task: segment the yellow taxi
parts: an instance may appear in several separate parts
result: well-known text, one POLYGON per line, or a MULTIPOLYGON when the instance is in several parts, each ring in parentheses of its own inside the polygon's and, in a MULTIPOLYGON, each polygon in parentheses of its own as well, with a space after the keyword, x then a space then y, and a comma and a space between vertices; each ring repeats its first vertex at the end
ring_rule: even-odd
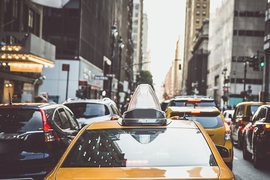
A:
MULTIPOLYGON (((167 118, 175 119, 188 120, 195 120, 199 122, 204 128, 211 138, 216 145, 219 145, 224 147, 228 150, 229 154, 229 157, 223 158, 228 167, 232 170, 233 166, 233 141, 232 143, 230 128, 225 119, 221 111, 215 107, 203 107, 197 106, 197 100, 195 100, 192 106, 175 107, 172 106, 167 108, 166 115, 167 118)), ((193 101, 189 101, 189 105, 191 102, 193 101)))
POLYGON ((128 180, 149 179, 154 180, 179 179, 205 179, 234 180, 235 178, 231 170, 227 167, 222 158, 229 156, 228 150, 222 146, 215 145, 201 124, 195 121, 167 119, 164 111, 162 111, 158 100, 151 86, 147 84, 141 84, 136 89, 127 110, 120 119, 113 121, 94 122, 84 126, 75 138, 50 174, 45 177, 45 180, 87 179, 94 180, 128 180))

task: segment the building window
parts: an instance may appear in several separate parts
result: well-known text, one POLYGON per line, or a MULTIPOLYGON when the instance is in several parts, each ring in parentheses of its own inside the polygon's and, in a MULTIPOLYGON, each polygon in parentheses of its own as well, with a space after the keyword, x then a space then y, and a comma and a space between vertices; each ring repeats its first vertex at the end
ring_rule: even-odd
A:
POLYGON ((206 8, 206 4, 204 2, 203 7, 204 8, 206 8))
POLYGON ((202 16, 206 16, 206 12, 204 10, 202 14, 204 15, 202 16))
POLYGON ((197 8, 200 8, 200 4, 198 2, 197 4, 197 8))
POLYGON ((199 23, 201 21, 198 19, 196 19, 196 23, 199 23))
POLYGON ((33 11, 31 10, 29 10, 28 19, 28 25, 29 27, 33 27, 33 11))
POLYGON ((237 17, 238 15, 238 11, 234 11, 234 16, 237 17))
POLYGON ((196 15, 200 15, 200 11, 198 11, 197 10, 196 15))

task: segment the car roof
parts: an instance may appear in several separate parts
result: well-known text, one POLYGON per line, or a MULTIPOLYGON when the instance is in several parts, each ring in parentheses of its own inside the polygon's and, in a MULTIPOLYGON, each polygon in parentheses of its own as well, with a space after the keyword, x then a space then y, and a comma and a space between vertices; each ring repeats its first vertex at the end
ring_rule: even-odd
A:
POLYGON ((107 104, 112 102, 110 100, 110 102, 105 100, 99 99, 74 99, 76 100, 71 100, 63 102, 62 104, 67 104, 82 103, 92 103, 107 104))
POLYGON ((180 96, 175 96, 174 99, 192 99, 190 98, 198 99, 213 100, 214 100, 212 97, 204 95, 184 95, 180 96))
POLYGON ((257 105, 270 104, 270 102, 265 102, 253 101, 249 101, 247 102, 241 102, 236 105, 236 107, 240 106, 241 105, 257 105))
POLYGON ((4 104, 0 104, 0 108, 14 108, 29 107, 27 108, 36 107, 41 108, 51 106, 51 107, 56 106, 61 106, 61 104, 57 104, 53 102, 49 102, 51 103, 20 103, 4 104))
POLYGON ((195 108, 192 106, 171 106, 167 108, 170 109, 172 111, 181 111, 186 112, 190 111, 197 110, 205 112, 219 112, 221 111, 217 108, 213 106, 214 107, 210 106, 209 107, 207 106, 208 107, 200 106, 196 106, 195 108))

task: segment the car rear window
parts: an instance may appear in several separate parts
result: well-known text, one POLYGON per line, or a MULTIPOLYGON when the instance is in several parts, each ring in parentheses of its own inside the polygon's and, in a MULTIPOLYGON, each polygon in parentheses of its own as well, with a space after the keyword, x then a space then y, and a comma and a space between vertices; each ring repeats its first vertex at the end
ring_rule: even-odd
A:
POLYGON ((107 106, 103 104, 93 103, 67 103, 69 104, 65 104, 74 114, 76 118, 88 118, 102 116, 108 115, 110 114, 109 110, 107 106))
POLYGON ((220 113, 215 112, 211 113, 201 113, 195 114, 188 112, 172 112, 171 115, 171 117, 175 116, 179 116, 181 118, 179 119, 195 120, 199 122, 205 129, 216 128, 218 128, 224 126, 224 123, 221 116, 220 117, 220 113))
POLYGON ((198 129, 188 129, 172 128, 164 129, 158 128, 142 129, 133 128, 129 129, 117 129, 95 130, 86 130, 79 138, 71 149, 63 163, 62 167, 138 167, 187 166, 209 166, 216 165, 216 161, 213 157, 208 145, 203 136, 198 129), (197 153, 199 149, 201 153, 197 153))
MULTIPOLYGON (((170 106, 180 106, 178 107, 185 106, 194 106, 194 103, 188 102, 186 104, 186 101, 175 101, 171 103, 170 106)), ((206 107, 214 107, 216 106, 215 102, 207 101, 201 101, 203 102, 199 102, 198 101, 197 106, 206 107)))
POLYGON ((27 109, 0 109, 0 134, 1 132, 8 133, 21 133, 29 131, 36 131, 42 129, 43 125, 42 124, 42 117, 40 111, 33 110, 27 109))

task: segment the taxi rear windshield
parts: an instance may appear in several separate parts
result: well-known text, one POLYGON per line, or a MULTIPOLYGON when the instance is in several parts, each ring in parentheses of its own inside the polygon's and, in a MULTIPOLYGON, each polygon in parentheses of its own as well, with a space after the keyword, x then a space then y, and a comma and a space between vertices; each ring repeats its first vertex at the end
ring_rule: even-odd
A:
MULTIPOLYGON (((175 106, 179 107, 184 106, 194 106, 194 103, 189 102, 188 104, 186 101, 174 101, 169 105, 171 106, 175 106)), ((211 101, 200 101, 202 102, 197 102, 197 106, 206 107, 213 107, 217 106, 215 104, 215 102, 211 101)))
POLYGON ((221 117, 219 112, 207 113, 191 114, 193 113, 187 112, 172 112, 171 115, 171 117, 175 116, 179 116, 181 118, 179 119, 188 120, 195 120, 199 122, 205 129, 217 128, 225 126, 224 125, 224 123, 221 117))
POLYGON ((194 129, 166 128, 154 128, 146 129, 130 128, 126 129, 87 130, 83 133, 76 142, 68 154, 61 167, 141 167, 188 166, 215 166, 216 162, 207 143, 199 130, 195 128, 194 129))

